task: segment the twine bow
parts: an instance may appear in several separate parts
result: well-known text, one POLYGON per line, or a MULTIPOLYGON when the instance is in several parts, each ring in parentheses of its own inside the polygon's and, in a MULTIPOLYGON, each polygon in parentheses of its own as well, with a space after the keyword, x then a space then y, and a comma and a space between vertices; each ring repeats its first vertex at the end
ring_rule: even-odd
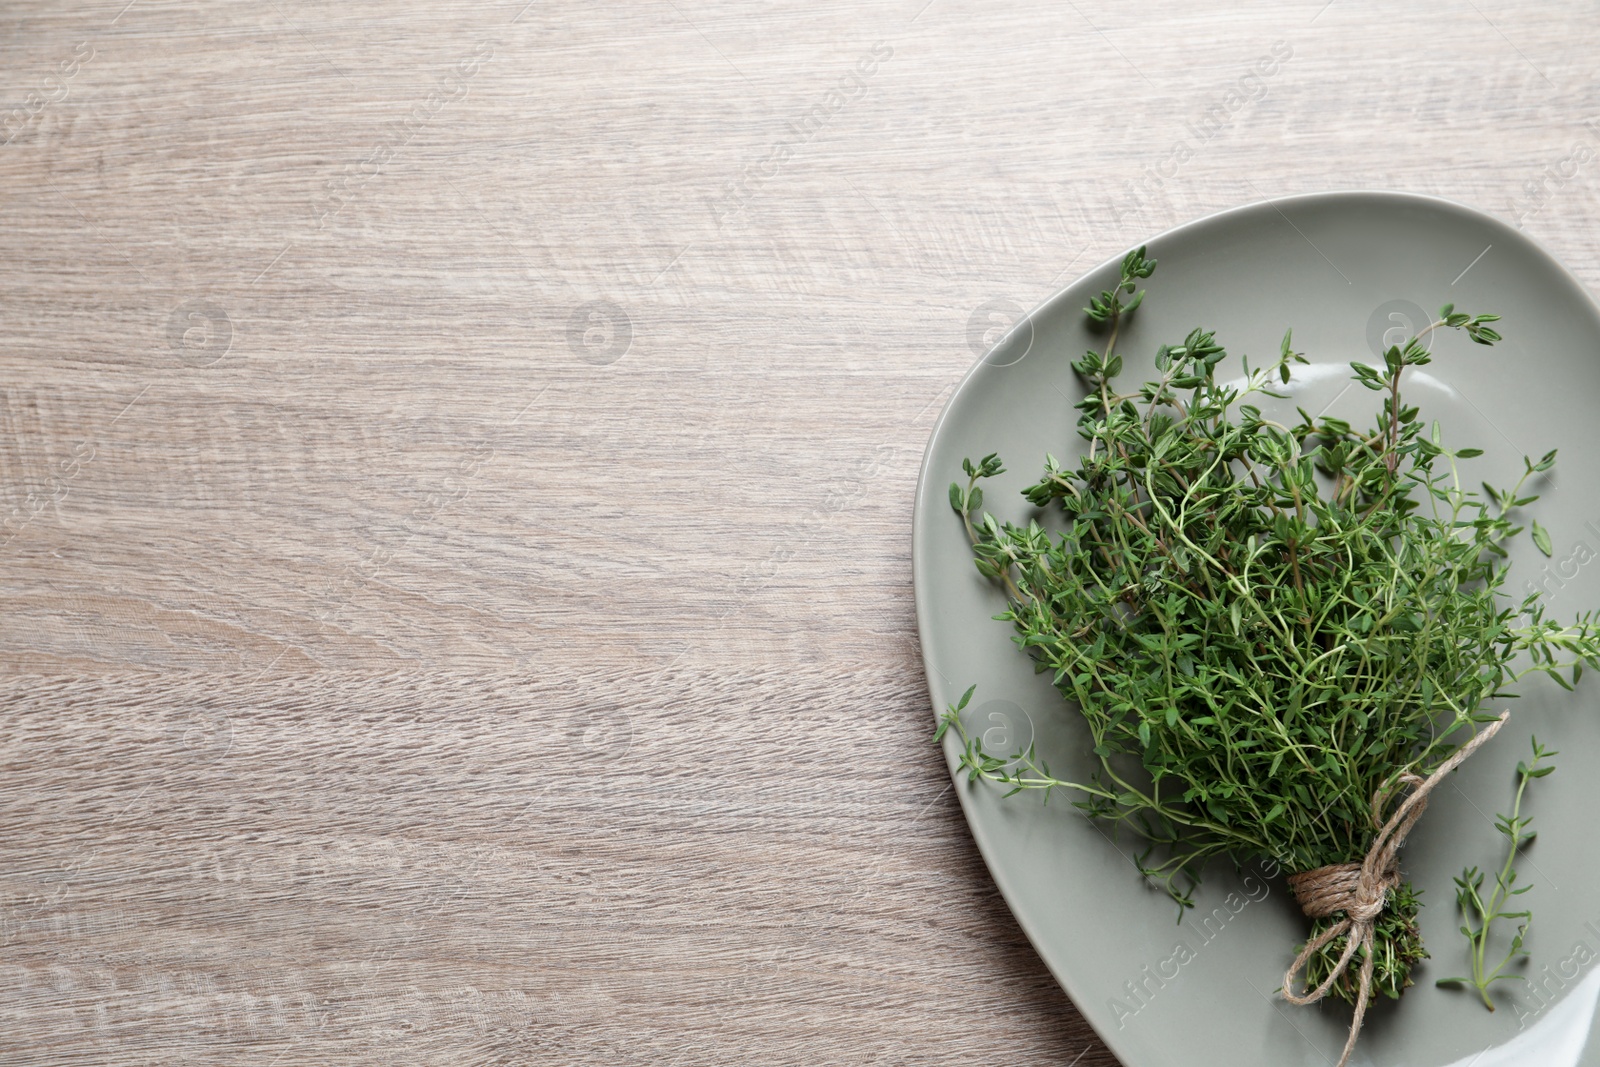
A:
MULTIPOLYGON (((1337 1067, 1345 1067, 1359 1035, 1369 1001, 1376 954, 1374 947, 1376 923, 1385 908, 1388 892, 1400 883, 1398 852, 1411 829, 1425 809, 1430 791, 1501 729, 1510 714, 1505 712, 1459 749, 1425 779, 1415 774, 1402 775, 1399 785, 1415 787, 1378 832, 1365 858, 1359 862, 1334 864, 1291 875, 1287 880, 1305 916, 1322 919, 1341 912, 1346 916, 1306 944, 1286 973, 1282 987, 1285 999, 1298 1006, 1320 1001, 1339 977, 1345 973, 1358 947, 1365 948, 1358 996, 1349 1035, 1337 1067), (1326 979, 1315 989, 1299 995, 1294 992, 1294 982, 1311 957, 1334 938, 1348 934, 1344 952, 1326 979)), ((1388 794, 1381 790, 1373 797, 1373 825, 1378 825, 1388 794)))

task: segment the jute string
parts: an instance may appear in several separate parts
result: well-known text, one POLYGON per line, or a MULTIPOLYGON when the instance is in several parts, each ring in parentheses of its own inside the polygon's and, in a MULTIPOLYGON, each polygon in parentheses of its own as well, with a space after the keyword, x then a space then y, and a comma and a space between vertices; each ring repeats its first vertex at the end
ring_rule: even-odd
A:
MULTIPOLYGON (((1282 985, 1285 999, 1299 1006, 1320 1001, 1349 966, 1358 948, 1365 948, 1358 995, 1349 1035, 1337 1067, 1345 1067, 1355 1045, 1369 1003, 1375 960, 1375 929, 1390 890, 1400 884, 1398 852, 1411 829, 1426 808, 1429 792, 1500 730, 1510 714, 1506 712, 1460 748, 1425 779, 1412 773, 1400 777, 1399 787, 1415 787, 1380 829, 1363 861, 1335 864, 1291 875, 1287 880, 1304 914, 1313 919, 1330 917, 1342 912, 1345 917, 1308 942, 1287 971, 1282 985), (1312 956, 1330 941, 1348 933, 1345 948, 1335 967, 1317 989, 1296 995, 1293 983, 1312 956)), ((1377 826, 1390 795, 1381 789, 1372 799, 1372 825, 1377 826)))

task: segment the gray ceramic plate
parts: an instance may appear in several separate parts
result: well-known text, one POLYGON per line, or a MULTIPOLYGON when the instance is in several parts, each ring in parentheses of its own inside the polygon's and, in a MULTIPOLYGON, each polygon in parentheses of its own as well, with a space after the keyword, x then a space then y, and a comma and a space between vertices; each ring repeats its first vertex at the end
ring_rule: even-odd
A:
MULTIPOLYGON (((1561 458, 1536 512, 1555 537, 1555 556, 1547 561, 1523 538, 1514 555, 1513 584, 1541 583, 1557 618, 1600 603, 1600 432, 1600 315, 1584 290, 1553 258, 1506 224, 1456 204, 1408 194, 1350 192, 1289 198, 1227 211, 1161 234, 1147 243, 1160 262, 1144 304, 1118 343, 1131 377, 1151 370, 1154 348, 1200 325, 1213 329, 1232 355, 1272 356, 1286 327, 1315 364, 1296 375, 1293 404, 1367 421, 1375 393, 1344 389, 1350 360, 1367 360, 1444 303, 1502 314, 1504 343, 1486 349, 1455 333, 1436 338, 1433 363, 1408 386, 1408 397, 1443 424, 1451 447, 1481 446, 1480 477, 1508 485, 1523 456, 1559 447, 1561 458)), ((1589 677, 1574 696, 1529 679, 1506 730, 1439 791, 1404 851, 1406 872, 1424 892, 1423 934, 1433 955, 1401 1002, 1382 1002, 1370 1015, 1353 1062, 1417 1067, 1600 1064, 1600 1041, 1588 1040, 1600 987, 1600 851, 1593 847, 1600 814, 1600 679, 1589 677), (1531 986, 1501 984, 1501 1009, 1490 1015, 1470 994, 1433 987, 1466 965, 1450 879, 1466 865, 1491 866, 1502 852, 1490 816, 1506 807, 1531 732, 1560 750, 1556 774, 1537 783, 1527 807, 1541 833, 1520 868, 1534 882, 1531 986)), ((1142 883, 1130 862, 1134 841, 1113 839, 1066 803, 1001 793, 960 779, 957 788, 978 845, 1017 919, 1065 990, 1128 1067, 1332 1064, 1350 1018, 1343 1004, 1294 1008, 1273 995, 1305 924, 1280 881, 1213 864, 1194 910, 1182 918, 1163 893, 1142 883)), ((1077 447, 1072 406, 1082 393, 1068 362, 1100 340, 1086 329, 1081 308, 1116 277, 1111 260, 1038 307, 971 370, 944 411, 926 452, 915 508, 914 578, 923 655, 936 712, 977 683, 968 721, 995 749, 1010 752, 1031 739, 1056 772, 1086 773, 1085 728, 1011 642, 1000 594, 978 575, 945 493, 965 457, 999 451, 1009 472, 988 484, 986 508, 1007 519, 1030 513, 1018 490, 1035 479, 1047 450, 1066 457, 1077 447)))

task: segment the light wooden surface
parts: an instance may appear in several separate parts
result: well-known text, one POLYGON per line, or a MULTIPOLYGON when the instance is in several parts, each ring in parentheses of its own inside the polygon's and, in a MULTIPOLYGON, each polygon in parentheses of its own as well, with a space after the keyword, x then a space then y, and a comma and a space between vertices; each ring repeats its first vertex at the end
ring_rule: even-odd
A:
POLYGON ((877 0, 864 4, 266 2, 18 2, 0 8, 0 591, 0 819, 0 1060, 8 1064, 1114 1063, 1028 948, 975 853, 933 746, 916 642, 908 556, 911 490, 932 421, 985 335, 1101 259, 1186 218, 1267 196, 1347 186, 1444 194, 1520 222, 1593 286, 1600 280, 1593 2, 1139 4, 877 0))

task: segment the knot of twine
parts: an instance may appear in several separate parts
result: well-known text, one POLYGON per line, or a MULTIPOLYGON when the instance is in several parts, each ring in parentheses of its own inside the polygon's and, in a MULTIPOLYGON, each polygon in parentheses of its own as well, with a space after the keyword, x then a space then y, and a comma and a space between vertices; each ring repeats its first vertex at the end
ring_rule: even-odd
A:
MULTIPOLYGON (((1283 984, 1284 999, 1299 1006, 1314 1003, 1326 996, 1335 981, 1345 973, 1358 947, 1365 950, 1360 972, 1360 984, 1351 1027, 1338 1067, 1346 1066, 1359 1034, 1369 1002, 1376 955, 1374 947, 1376 924, 1385 908, 1388 892, 1400 884, 1398 852, 1412 828, 1425 809, 1430 791, 1503 727, 1510 713, 1506 712, 1471 739, 1425 779, 1412 773, 1401 776, 1399 787, 1415 787, 1380 829, 1363 861, 1335 864, 1291 875, 1287 881, 1305 915, 1316 920, 1342 913, 1345 917, 1308 942, 1286 972, 1283 984), (1301 995, 1294 992, 1295 979, 1313 956, 1333 939, 1348 934, 1343 954, 1320 986, 1301 995)), ((1372 799, 1373 825, 1378 827, 1389 793, 1381 788, 1372 799)))

